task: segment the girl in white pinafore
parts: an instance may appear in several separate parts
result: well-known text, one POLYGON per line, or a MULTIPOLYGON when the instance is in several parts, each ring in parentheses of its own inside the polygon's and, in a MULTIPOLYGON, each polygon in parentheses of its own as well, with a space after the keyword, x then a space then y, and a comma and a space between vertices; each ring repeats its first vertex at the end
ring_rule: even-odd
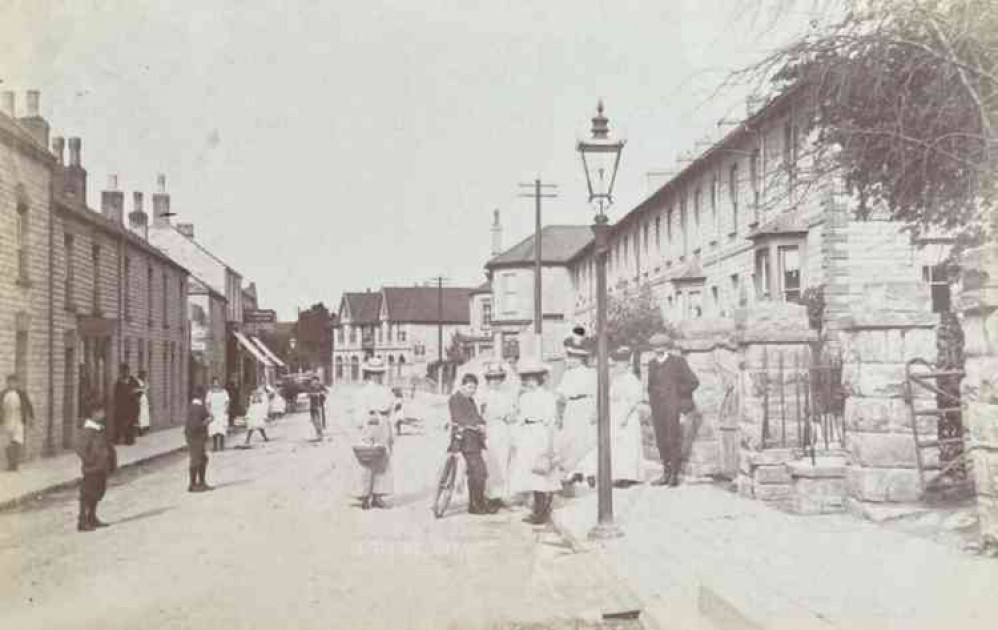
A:
MULTIPOLYGON (((643 397, 642 384, 632 371, 630 347, 622 346, 610 354, 609 416, 611 445, 611 477, 615 487, 625 488, 643 481, 643 449, 639 407, 643 397)), ((598 449, 594 447, 584 460, 583 471, 587 476, 596 476, 598 468, 598 449)))
POLYGON ((547 460, 548 455, 554 455, 554 436, 557 412, 555 395, 542 387, 548 368, 543 364, 523 358, 518 367, 523 389, 517 405, 518 421, 516 443, 510 471, 510 492, 514 494, 533 493, 533 513, 523 520, 535 524, 543 524, 549 520, 554 492, 561 489, 560 470, 553 462, 546 472, 540 472, 539 463, 547 460))
POLYGON ((259 431, 265 442, 270 441, 265 432, 267 422, 269 407, 266 392, 262 386, 255 390, 251 396, 250 404, 246 416, 246 424, 247 432, 245 440, 245 445, 249 445, 254 431, 259 431))
POLYGON ((511 459, 512 435, 512 425, 516 420, 514 395, 508 388, 506 381, 506 373, 502 366, 497 364, 489 367, 485 372, 485 379, 488 387, 484 394, 481 406, 487 432, 485 457, 487 472, 486 496, 492 501, 506 503, 510 501, 509 483, 511 459))

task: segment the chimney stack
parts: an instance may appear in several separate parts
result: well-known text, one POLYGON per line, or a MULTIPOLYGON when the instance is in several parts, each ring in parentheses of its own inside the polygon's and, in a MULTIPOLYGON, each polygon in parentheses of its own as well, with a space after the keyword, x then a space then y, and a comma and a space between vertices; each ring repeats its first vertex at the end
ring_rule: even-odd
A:
POLYGON ((166 191, 166 179, 164 174, 157 174, 157 191, 153 196, 153 224, 155 228, 167 227, 171 225, 170 196, 166 191))
POLYGON ((176 227, 177 231, 186 237, 193 240, 194 238, 194 224, 190 223, 178 223, 176 227))
POLYGON ((494 257, 501 253, 502 249, 502 229, 500 219, 499 210, 495 209, 493 213, 493 223, 491 228, 492 238, 492 248, 491 255, 494 257))
POLYGON ((16 118, 15 96, 15 92, 11 91, 4 91, 2 94, 2 112, 11 118, 16 118))
POLYGON ((69 155, 69 163, 66 168, 65 185, 65 194, 85 207, 87 196, 87 173, 81 164, 81 139, 78 137, 71 137, 68 139, 69 155))
POLYGON ((52 149, 58 161, 58 166, 65 166, 65 144, 66 146, 65 138, 58 136, 53 138, 52 143, 52 149))
POLYGON ((107 188, 101 194, 101 204, 102 214, 108 219, 118 224, 123 224, 124 192, 117 190, 118 182, 117 175, 112 174, 108 176, 107 188))
POLYGON ((137 235, 146 240, 148 239, 148 216, 143 208, 143 193, 136 190, 133 194, 133 202, 134 206, 133 211, 129 213, 128 217, 130 230, 137 235))
POLYGON ((40 94, 39 90, 29 90, 26 94, 26 115, 18 120, 20 123, 39 144, 47 149, 49 145, 49 141, 50 127, 48 123, 40 114, 39 106, 40 94))

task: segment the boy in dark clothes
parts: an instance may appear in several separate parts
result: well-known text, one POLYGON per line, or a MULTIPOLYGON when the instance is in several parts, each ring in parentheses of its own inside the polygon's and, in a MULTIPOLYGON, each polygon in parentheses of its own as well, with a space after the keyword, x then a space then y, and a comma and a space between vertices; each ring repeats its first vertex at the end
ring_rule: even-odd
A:
POLYGON ((185 438, 188 446, 189 456, 189 492, 203 492, 213 488, 207 485, 205 477, 208 460, 206 445, 208 434, 207 426, 211 421, 211 416, 205 407, 203 400, 205 393, 203 387, 198 387, 189 406, 185 427, 185 438))
POLYGON ((89 411, 80 432, 77 453, 81 459, 83 478, 80 488, 80 504, 77 530, 81 532, 91 531, 108 525, 97 518, 96 509, 98 502, 104 497, 108 474, 115 470, 117 464, 116 453, 106 430, 106 417, 103 403, 92 396, 89 406, 89 411))

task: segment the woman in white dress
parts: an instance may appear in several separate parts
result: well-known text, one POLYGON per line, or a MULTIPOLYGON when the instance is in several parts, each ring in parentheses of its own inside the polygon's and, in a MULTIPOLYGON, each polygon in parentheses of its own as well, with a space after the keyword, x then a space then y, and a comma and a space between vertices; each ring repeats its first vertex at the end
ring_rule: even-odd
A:
POLYGON ((207 431, 213 442, 212 452, 224 451, 228 425, 228 415, 230 400, 228 392, 220 386, 218 377, 211 380, 211 388, 205 398, 206 408, 212 418, 207 431))
POLYGON ((512 439, 512 425, 516 420, 514 394, 510 392, 506 383, 506 373, 501 364, 495 364, 488 367, 485 372, 487 389, 482 399, 481 412, 486 422, 486 466, 488 473, 486 491, 486 495, 490 501, 496 504, 510 503, 509 483, 512 439))
POLYGON ((385 456, 378 461, 367 465, 359 465, 359 475, 355 494, 361 499, 361 507, 366 510, 372 508, 387 508, 382 497, 392 494, 394 489, 391 461, 394 442, 394 434, 390 415, 396 399, 391 392, 382 382, 387 368, 381 359, 369 358, 363 366, 363 374, 366 382, 356 395, 354 403, 355 420, 359 443, 367 445, 382 445, 385 450, 385 456))
MULTIPOLYGON (((580 337, 576 335, 566 339, 564 343, 566 358, 566 370, 556 390, 559 402, 563 409, 560 421, 560 430, 557 437, 558 447, 565 481, 581 482, 585 476, 583 468, 583 460, 596 445, 596 413, 597 371, 585 364, 590 352, 580 337)), ((596 479, 592 478, 589 484, 594 485, 596 479)))
POLYGON ((247 408, 246 420, 247 431, 244 445, 249 446, 253 432, 258 430, 265 442, 270 442, 265 432, 269 410, 269 406, 266 390, 262 387, 258 387, 251 395, 249 407, 247 408))
POLYGON ((149 400, 149 395, 148 376, 146 370, 139 370, 137 378, 141 392, 139 399, 138 431, 139 435, 145 435, 149 431, 151 423, 149 400))
POLYGON ((510 493, 533 493, 533 513, 522 520, 538 525, 549 521, 553 500, 553 493, 561 488, 561 480, 554 447, 554 435, 557 418, 556 397, 542 386, 549 368, 540 362, 522 358, 517 370, 520 376, 523 387, 517 406, 517 438, 510 471, 510 493))

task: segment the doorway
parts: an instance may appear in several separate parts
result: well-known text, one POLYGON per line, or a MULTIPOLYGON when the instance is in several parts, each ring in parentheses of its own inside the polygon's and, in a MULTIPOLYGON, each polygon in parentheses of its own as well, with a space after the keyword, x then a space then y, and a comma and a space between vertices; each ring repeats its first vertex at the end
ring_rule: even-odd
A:
POLYGON ((65 348, 64 364, 63 391, 62 447, 66 449, 73 448, 75 435, 76 421, 76 382, 75 349, 71 346, 65 348))

